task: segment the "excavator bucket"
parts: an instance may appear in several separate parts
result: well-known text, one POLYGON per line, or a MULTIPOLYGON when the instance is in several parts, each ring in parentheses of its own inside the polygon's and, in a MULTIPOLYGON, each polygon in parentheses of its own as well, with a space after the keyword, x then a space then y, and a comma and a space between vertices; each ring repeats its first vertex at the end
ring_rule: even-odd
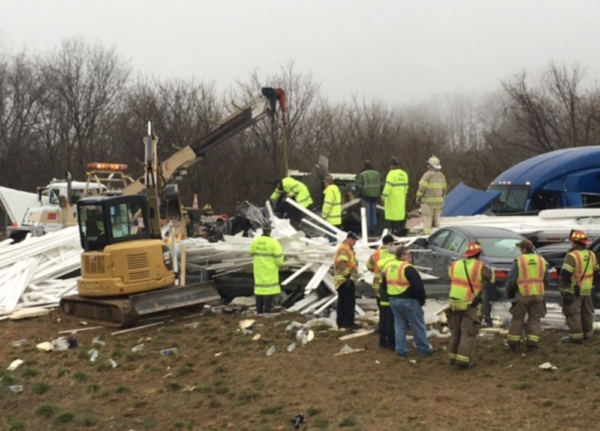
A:
POLYGON ((142 316, 161 312, 167 310, 195 306, 206 303, 221 300, 213 281, 203 283, 157 290, 145 293, 134 295, 130 297, 131 306, 138 316, 142 316))

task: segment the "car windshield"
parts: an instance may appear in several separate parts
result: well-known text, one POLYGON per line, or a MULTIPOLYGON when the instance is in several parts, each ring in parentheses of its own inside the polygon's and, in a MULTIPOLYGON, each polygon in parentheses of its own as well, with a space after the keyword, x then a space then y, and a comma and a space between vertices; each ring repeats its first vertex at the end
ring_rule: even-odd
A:
POLYGON ((493 258, 518 258, 521 254, 519 249, 515 246, 519 241, 518 239, 510 238, 478 238, 478 241, 481 245, 485 256, 493 258))

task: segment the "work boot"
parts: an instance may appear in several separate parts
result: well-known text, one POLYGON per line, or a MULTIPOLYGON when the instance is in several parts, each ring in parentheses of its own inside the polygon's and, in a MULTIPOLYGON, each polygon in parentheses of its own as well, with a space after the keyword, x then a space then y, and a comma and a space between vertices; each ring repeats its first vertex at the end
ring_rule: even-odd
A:
POLYGON ((454 365, 456 364, 456 360, 454 359, 450 359, 449 362, 450 365, 454 365))
POLYGON ((398 355, 398 360, 401 361, 407 360, 406 359, 406 355, 398 354, 397 357, 398 355))
POLYGON ((561 339, 562 343, 578 344, 582 344, 582 340, 580 340, 574 339, 569 336, 566 336, 561 339))
POLYGON ((516 352, 517 350, 517 345, 512 344, 508 344, 508 349, 513 352, 516 352))
POLYGON ((422 357, 427 357, 439 352, 439 349, 435 348, 432 348, 430 351, 423 354, 422 352, 420 355, 422 357))
POLYGON ((536 352, 538 348, 538 346, 536 345, 527 345, 527 351, 531 353, 536 352))

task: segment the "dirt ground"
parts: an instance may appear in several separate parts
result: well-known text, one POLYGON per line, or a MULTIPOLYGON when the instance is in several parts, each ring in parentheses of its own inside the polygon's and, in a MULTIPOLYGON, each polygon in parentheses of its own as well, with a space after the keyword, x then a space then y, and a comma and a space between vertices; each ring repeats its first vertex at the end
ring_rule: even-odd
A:
POLYGON ((237 331, 239 321, 247 317, 239 314, 227 315, 206 312, 201 315, 121 335, 111 335, 114 329, 104 328, 75 334, 80 346, 66 351, 38 352, 35 343, 57 339, 58 331, 81 327, 74 321, 59 320, 57 315, 16 322, 0 321, 0 429, 5 430, 264 430, 293 430, 291 417, 301 412, 306 417, 301 429, 309 430, 564 430, 595 429, 600 406, 600 340, 593 340, 582 346, 562 345, 559 332, 545 332, 539 353, 528 355, 508 353, 503 348, 503 337, 478 341, 476 357, 477 367, 466 372, 450 367, 445 351, 449 339, 433 339, 431 344, 442 349, 442 354, 422 359, 412 352, 415 363, 398 361, 392 351, 379 349, 377 336, 370 335, 346 342, 353 348, 366 348, 365 352, 334 358, 344 343, 338 340, 340 333, 317 327, 314 341, 289 353, 285 349, 294 340, 295 330, 287 332, 279 320, 304 320, 301 315, 287 314, 270 318, 256 318, 264 326, 249 336, 237 331), (90 362, 88 352, 92 347, 92 338, 98 336, 106 342, 96 362, 90 362), (15 358, 27 362, 14 372, 4 371, 15 358), (548 360, 559 368, 554 371, 540 371, 537 366, 548 360), (162 356, 160 349, 177 347, 180 353, 162 356), (8 385, 24 385, 23 393, 9 392, 8 385), (11 347, 10 342, 25 338, 29 341, 20 347, 11 347), (271 342, 278 349, 271 357, 264 355, 271 342), (142 341, 146 346, 134 354, 131 348, 142 341), (197 328, 183 327, 191 322, 200 322, 197 328), (110 367, 109 357, 119 364, 117 368, 110 367), (261 333, 260 341, 251 340, 256 333, 261 333))

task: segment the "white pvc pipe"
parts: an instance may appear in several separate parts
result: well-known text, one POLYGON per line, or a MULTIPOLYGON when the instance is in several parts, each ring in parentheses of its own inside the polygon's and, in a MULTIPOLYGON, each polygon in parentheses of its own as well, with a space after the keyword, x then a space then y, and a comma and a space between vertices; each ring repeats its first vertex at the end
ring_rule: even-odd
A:
POLYGON ((309 268, 312 264, 311 262, 307 263, 301 268, 295 272, 280 284, 284 286, 288 284, 309 268))
POLYGON ((360 211, 361 217, 361 224, 362 236, 363 244, 367 245, 368 241, 367 219, 366 217, 366 209, 365 207, 361 207, 360 211))

